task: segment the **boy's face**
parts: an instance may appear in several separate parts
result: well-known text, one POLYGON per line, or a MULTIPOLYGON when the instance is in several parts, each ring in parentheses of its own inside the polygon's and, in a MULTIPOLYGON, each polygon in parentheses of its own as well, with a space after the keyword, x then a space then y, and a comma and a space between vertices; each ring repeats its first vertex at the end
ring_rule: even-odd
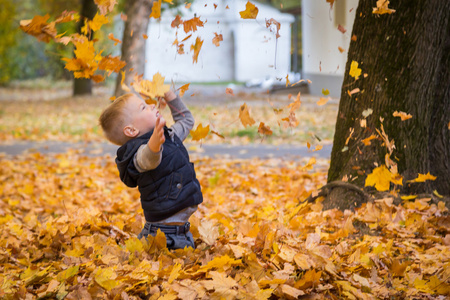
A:
POLYGON ((134 95, 129 98, 126 105, 126 109, 131 119, 130 124, 132 126, 139 131, 137 135, 141 135, 146 133, 155 128, 157 118, 160 117, 160 121, 164 121, 165 122, 163 117, 158 110, 155 105, 148 105, 144 100, 134 95))

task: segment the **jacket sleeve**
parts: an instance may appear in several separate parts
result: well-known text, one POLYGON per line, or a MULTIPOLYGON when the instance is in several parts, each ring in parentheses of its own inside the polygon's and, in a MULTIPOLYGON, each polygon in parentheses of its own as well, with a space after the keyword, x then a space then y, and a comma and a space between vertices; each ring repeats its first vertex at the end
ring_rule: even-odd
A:
POLYGON ((174 122, 175 122, 170 128, 172 132, 176 134, 181 141, 184 141, 189 134, 194 125, 195 121, 193 116, 189 109, 186 106, 178 96, 175 99, 169 102, 170 104, 169 106, 171 111, 174 122))

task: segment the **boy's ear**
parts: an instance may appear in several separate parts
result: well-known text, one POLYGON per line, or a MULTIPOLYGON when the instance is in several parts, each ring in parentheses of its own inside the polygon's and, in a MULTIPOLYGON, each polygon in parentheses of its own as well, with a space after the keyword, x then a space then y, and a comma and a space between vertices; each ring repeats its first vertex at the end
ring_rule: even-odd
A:
POLYGON ((133 126, 132 125, 128 125, 124 127, 123 132, 125 135, 125 136, 133 138, 137 136, 139 134, 139 130, 133 126))

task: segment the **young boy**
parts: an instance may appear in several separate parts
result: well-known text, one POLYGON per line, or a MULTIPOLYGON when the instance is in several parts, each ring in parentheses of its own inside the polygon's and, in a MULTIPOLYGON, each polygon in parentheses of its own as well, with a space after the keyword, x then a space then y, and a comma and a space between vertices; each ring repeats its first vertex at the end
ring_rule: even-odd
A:
POLYGON ((164 94, 164 100, 160 100, 161 104, 169 103, 170 108, 175 124, 168 129, 165 125, 165 120, 155 105, 148 105, 144 100, 133 94, 127 94, 118 98, 108 107, 104 110, 99 119, 102 128, 108 140, 121 146, 117 151, 116 163, 119 170, 121 180, 129 187, 138 187, 141 197, 141 201, 146 223, 138 238, 156 235, 158 227, 166 236, 168 249, 184 248, 186 246, 195 248, 193 237, 189 231, 190 225, 188 219, 196 210, 198 205, 203 201, 200 185, 196 177, 194 166, 190 163, 188 153, 182 142, 188 135, 194 124, 194 119, 191 113, 181 100, 172 90, 164 94))

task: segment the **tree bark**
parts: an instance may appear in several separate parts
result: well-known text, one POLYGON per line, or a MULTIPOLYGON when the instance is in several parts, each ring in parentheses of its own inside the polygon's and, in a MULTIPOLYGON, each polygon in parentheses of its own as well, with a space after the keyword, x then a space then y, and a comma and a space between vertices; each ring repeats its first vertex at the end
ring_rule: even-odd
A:
MULTIPOLYGON (((329 182, 341 180, 345 177, 352 183, 360 187, 364 187, 366 177, 376 166, 385 165, 385 156, 389 152, 382 137, 382 127, 395 148, 389 158, 397 164, 399 174, 403 175, 403 185, 394 187, 402 193, 409 194, 430 193, 435 190, 442 195, 450 195, 450 91, 449 55, 450 45, 450 2, 438 0, 423 1, 391 0, 389 7, 397 11, 392 14, 377 15, 372 13, 374 1, 359 1, 352 33, 358 39, 350 44, 338 113, 328 178, 329 182), (408 183, 407 181, 429 172, 438 178, 434 181, 427 181, 423 183, 408 183), (362 72, 358 80, 348 75, 352 61, 358 62, 362 72), (396 111, 411 114, 412 118, 404 121, 392 115, 396 111), (367 146, 361 141, 373 135, 377 137, 367 146), (371 115, 364 117, 362 111, 373 110, 371 115), (360 88, 359 93, 348 95, 354 88, 360 88)), ((330 192, 324 203, 324 208, 353 208, 364 202, 360 197, 344 188, 337 188, 330 192)))
MULTIPOLYGON (((129 87, 135 74, 140 75, 144 73, 145 67, 145 40, 142 35, 147 33, 148 24, 153 2, 150 0, 130 0, 125 2, 125 6, 124 10, 127 17, 125 24, 122 42, 121 53, 122 60, 126 62, 126 65, 124 69, 126 75, 124 83, 129 87)), ((126 93, 121 87, 122 76, 118 75, 116 80, 115 95, 117 97, 126 93)))
MULTIPOLYGON (((92 20, 97 12, 97 7, 93 0, 82 0, 82 6, 80 16, 80 20, 77 25, 77 32, 81 35, 81 29, 84 25, 85 19, 92 20)), ((74 96, 81 95, 92 94, 92 82, 90 79, 82 78, 74 78, 73 93, 74 96)), ((93 39, 93 32, 89 38, 89 39, 93 39)))

